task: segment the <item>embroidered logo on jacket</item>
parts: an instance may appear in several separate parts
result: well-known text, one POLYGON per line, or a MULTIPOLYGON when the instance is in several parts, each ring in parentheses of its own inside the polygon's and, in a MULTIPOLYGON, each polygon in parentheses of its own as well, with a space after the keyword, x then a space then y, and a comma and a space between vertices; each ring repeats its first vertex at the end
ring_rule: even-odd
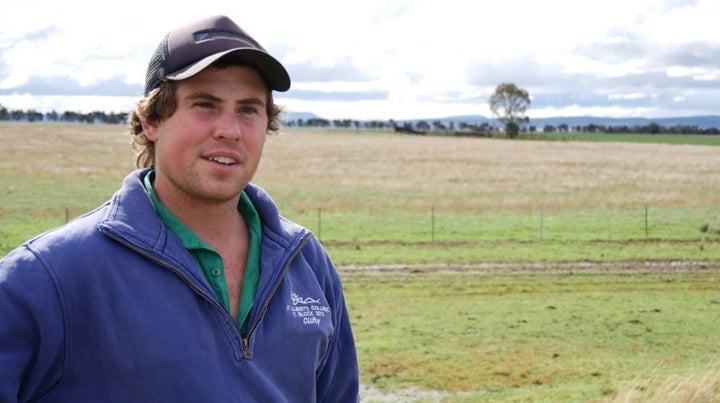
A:
POLYGON ((292 291, 290 297, 292 305, 288 304, 286 310, 291 312, 292 316, 302 320, 302 323, 306 325, 320 325, 322 320, 326 318, 330 314, 330 310, 329 306, 322 305, 321 300, 308 297, 303 297, 292 291))

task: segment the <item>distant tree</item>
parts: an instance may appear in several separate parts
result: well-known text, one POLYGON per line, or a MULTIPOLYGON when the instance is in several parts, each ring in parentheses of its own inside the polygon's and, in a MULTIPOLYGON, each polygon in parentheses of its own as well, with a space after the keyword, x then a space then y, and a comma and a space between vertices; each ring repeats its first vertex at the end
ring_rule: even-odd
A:
POLYGON ((45 113, 45 118, 47 121, 51 121, 54 122, 58 120, 58 114, 55 110, 48 112, 45 113))
POLYGON ((519 132, 519 123, 526 122, 530 119, 524 115, 531 101, 528 92, 512 83, 502 83, 496 87, 494 94, 490 96, 489 103, 491 111, 497 116, 501 123, 505 124, 505 130, 508 137, 515 138, 519 132))
POLYGON ((27 121, 31 122, 42 121, 44 115, 41 113, 32 109, 26 112, 27 121))
POLYGON ((11 110, 10 113, 10 120, 15 121, 21 121, 25 120, 26 114, 24 111, 20 110, 11 110))
POLYGON ((426 121, 422 120, 417 122, 416 121, 415 128, 418 130, 422 131, 426 131, 430 130, 430 124, 426 121))
POLYGON ((660 133, 661 132, 661 128, 660 125, 654 122, 652 122, 648 125, 647 129, 648 133, 655 135, 660 133))

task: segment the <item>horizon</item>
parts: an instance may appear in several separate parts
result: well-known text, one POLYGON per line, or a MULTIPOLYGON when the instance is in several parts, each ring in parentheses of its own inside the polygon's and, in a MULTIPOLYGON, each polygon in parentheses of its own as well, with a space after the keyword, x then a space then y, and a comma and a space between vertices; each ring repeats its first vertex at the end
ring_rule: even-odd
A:
MULTIPOLYGON (((583 116, 554 116, 535 118, 529 118, 529 122, 519 123, 523 127, 529 127, 534 126, 533 121, 554 125, 585 126, 589 125, 612 126, 637 126, 655 123, 663 127, 682 126, 695 126, 700 129, 715 129, 720 128, 720 115, 675 116, 651 118, 636 116, 622 117, 594 116, 587 115, 583 116)), ((285 122, 295 122, 302 120, 316 119, 331 122, 343 122, 347 121, 368 123, 377 122, 387 123, 391 121, 401 123, 417 123, 421 122, 430 123, 439 122, 447 124, 451 122, 461 124, 496 124, 502 126, 498 118, 478 114, 400 119, 353 119, 349 118, 329 119, 310 111, 296 112, 285 112, 285 122)), ((47 115, 55 113, 58 120, 65 113, 76 113, 82 115, 89 115, 96 112, 110 116, 124 115, 129 112, 102 111, 98 110, 89 112, 67 111, 51 111, 41 112, 31 109, 27 110, 13 109, 0 103, 0 110, 5 108, 8 113, 19 112, 25 114, 24 119, 5 119, 14 122, 22 122, 27 121, 28 115, 34 113, 42 115, 42 119, 38 123, 49 122, 47 115)), ((34 119, 29 122, 36 122, 34 119)))

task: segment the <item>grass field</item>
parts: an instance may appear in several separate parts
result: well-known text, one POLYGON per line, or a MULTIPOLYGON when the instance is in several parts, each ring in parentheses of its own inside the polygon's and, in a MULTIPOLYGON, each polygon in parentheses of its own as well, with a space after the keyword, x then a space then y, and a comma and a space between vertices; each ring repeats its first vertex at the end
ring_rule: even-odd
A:
POLYGON ((540 260, 544 261, 677 259, 682 260, 720 260, 719 235, 720 175, 717 168, 718 147, 709 146, 661 144, 518 141, 491 139, 433 137, 374 134, 289 132, 273 139, 266 148, 266 156, 257 179, 285 209, 284 214, 316 231, 339 264, 409 263, 540 260))
POLYGON ((497 271, 487 276, 477 272, 455 273, 401 271, 382 276, 367 272, 346 274, 346 290, 356 330, 356 336, 365 382, 383 390, 414 387, 441 392, 442 400, 451 402, 500 401, 610 401, 634 397, 633 401, 717 401, 720 391, 719 353, 716 336, 720 330, 720 288, 717 269, 690 273, 651 272, 559 273, 514 274, 509 271, 497 271), (677 386, 662 390, 664 384, 683 381, 683 390, 677 386), (696 400, 681 398, 694 393, 696 400))
MULTIPOLYGON (((715 336, 720 332, 719 236, 720 174, 716 145, 656 143, 589 141, 521 141, 363 133, 288 131, 270 140, 256 182, 268 190, 286 215, 316 231, 341 271, 357 339, 363 385, 384 393, 402 393, 397 401, 718 401, 720 357, 715 336)), ((105 201, 134 164, 128 140, 120 126, 28 124, 0 123, 0 135, 5 153, 0 163, 0 257, 29 237, 63 223, 105 201)))
POLYGON ((612 142, 663 144, 694 145, 703 145, 720 146, 720 136, 714 135, 684 135, 662 134, 648 135, 650 134, 594 133, 570 133, 551 133, 521 134, 520 138, 537 140, 564 141, 603 142, 603 143, 612 142))

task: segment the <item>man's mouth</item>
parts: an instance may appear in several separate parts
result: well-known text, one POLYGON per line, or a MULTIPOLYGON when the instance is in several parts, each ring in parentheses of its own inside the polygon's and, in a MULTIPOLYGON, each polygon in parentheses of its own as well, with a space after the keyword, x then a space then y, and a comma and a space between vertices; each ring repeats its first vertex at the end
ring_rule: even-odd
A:
POLYGON ((237 160, 234 159, 229 157, 219 156, 215 156, 206 158, 208 160, 224 165, 232 165, 237 164, 237 160))

